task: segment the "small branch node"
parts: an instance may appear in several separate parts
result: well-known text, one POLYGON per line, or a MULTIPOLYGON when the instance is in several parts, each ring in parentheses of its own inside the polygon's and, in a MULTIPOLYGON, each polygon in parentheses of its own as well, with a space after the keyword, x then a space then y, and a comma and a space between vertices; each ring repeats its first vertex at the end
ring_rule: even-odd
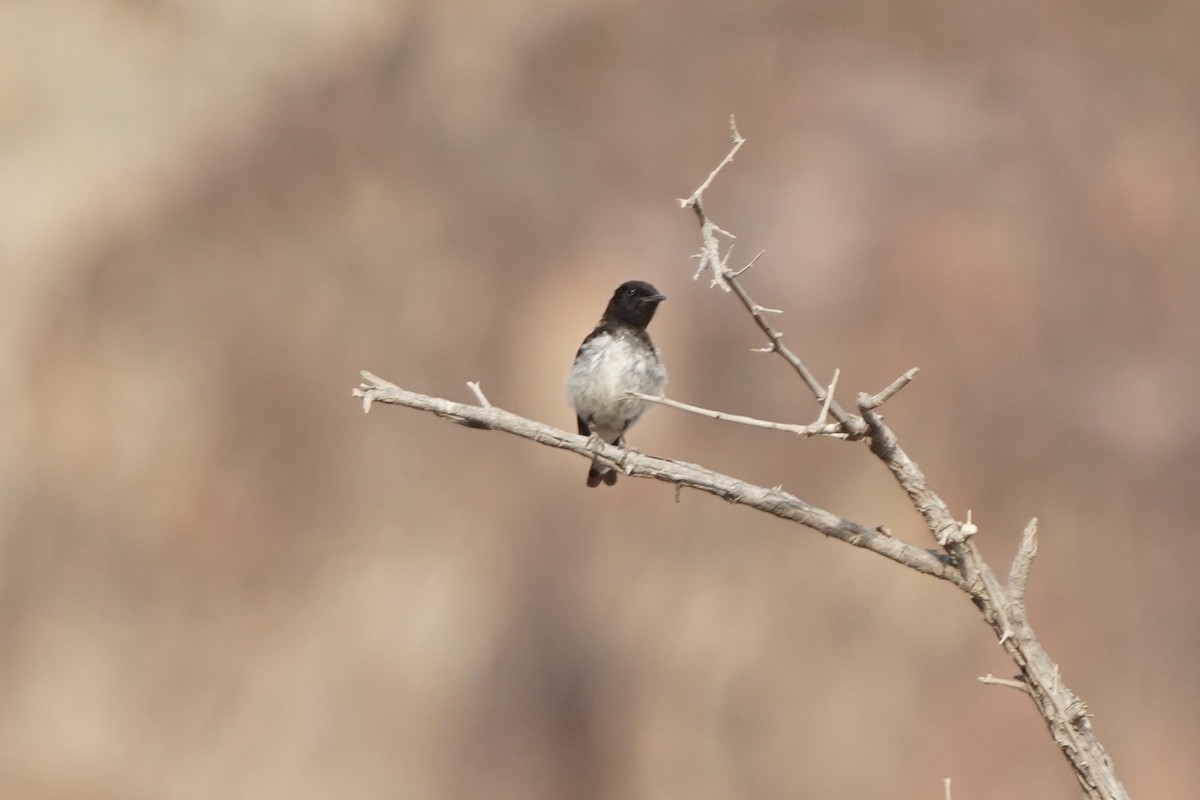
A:
POLYGON ((379 377, 368 371, 364 370, 359 373, 366 382, 352 390, 352 396, 362 397, 364 413, 369 413, 373 403, 378 397, 380 393, 390 390, 400 391, 398 386, 379 377))
POLYGON ((968 509, 967 520, 963 522, 954 521, 953 524, 949 524, 937 532, 936 537, 939 545, 946 547, 951 544, 961 545, 978 532, 978 528, 972 521, 972 512, 968 509))
POLYGON ((1068 706, 1067 715, 1072 726, 1079 730, 1085 730, 1091 727, 1090 720, 1093 716, 1090 711, 1088 705, 1082 700, 1077 698, 1068 706))
POLYGON ((951 544, 955 544, 960 545, 965 543, 966 539, 976 531, 971 531, 971 534, 965 534, 963 530, 963 523, 953 522, 952 524, 948 524, 936 533, 936 539, 939 545, 946 547, 951 544))

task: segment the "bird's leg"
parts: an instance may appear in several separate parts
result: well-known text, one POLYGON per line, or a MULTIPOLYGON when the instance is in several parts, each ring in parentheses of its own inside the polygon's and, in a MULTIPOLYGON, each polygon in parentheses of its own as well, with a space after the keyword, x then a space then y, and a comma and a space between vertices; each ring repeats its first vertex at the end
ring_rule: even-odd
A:
POLYGON ((598 452, 603 445, 603 442, 597 434, 591 428, 590 421, 586 421, 581 417, 577 417, 577 429, 579 434, 588 437, 586 445, 587 449, 592 452, 598 452))

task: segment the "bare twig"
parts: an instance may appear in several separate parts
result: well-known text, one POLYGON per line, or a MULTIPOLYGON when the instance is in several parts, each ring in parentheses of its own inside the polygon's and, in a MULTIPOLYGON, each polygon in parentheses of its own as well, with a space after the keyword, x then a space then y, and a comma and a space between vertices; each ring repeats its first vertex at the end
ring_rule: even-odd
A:
POLYGON ((663 396, 651 395, 630 391, 629 395, 651 402, 706 417, 753 427, 781 431, 807 437, 822 435, 834 438, 846 438, 846 434, 841 429, 841 425, 825 423, 820 417, 816 423, 805 425, 774 422, 707 409, 673 400, 663 396))
POLYGON ((634 477, 655 479, 680 486, 694 488, 802 525, 849 544, 869 550, 921 572, 956 584, 960 575, 946 556, 882 534, 873 527, 843 518, 809 504, 777 487, 769 488, 756 485, 689 463, 645 455, 609 444, 589 445, 589 438, 531 420, 496 407, 473 406, 409 391, 364 371, 364 383, 352 391, 353 395, 369 401, 403 406, 427 412, 469 427, 507 432, 549 446, 570 451, 590 459, 594 455, 634 477))
POLYGON ((703 192, 707 190, 724 167, 733 161, 735 155, 746 141, 738 132, 735 119, 731 115, 730 122, 733 145, 725 157, 690 197, 679 201, 682 208, 690 208, 694 210, 701 224, 702 248, 697 256, 699 263, 694 278, 698 278, 707 269, 711 272, 710 286, 720 287, 723 291, 729 291, 727 279, 728 271, 725 258, 721 257, 718 233, 732 239, 736 237, 722 229, 709 219, 703 209, 703 192))
MULTIPOLYGON (((799 358, 781 341, 783 334, 773 327, 764 315, 764 308, 752 299, 737 277, 728 272, 725 277, 729 286, 769 340, 769 345, 761 350, 765 352, 776 352, 788 363, 818 400, 823 400, 826 394, 825 387, 799 358)), ((852 439, 860 438, 866 431, 865 425, 861 419, 847 412, 835 401, 831 400, 829 406, 829 412, 852 439)))
POLYGON ((871 396, 861 394, 858 399, 858 405, 860 409, 871 410, 876 409, 892 397, 914 379, 919 370, 918 368, 912 368, 899 377, 878 394, 871 396))
MULTIPOLYGON (((727 268, 725 261, 720 255, 719 243, 715 235, 716 230, 726 233, 715 225, 704 210, 703 195, 720 171, 730 162, 746 140, 741 136, 731 118, 733 145, 726 157, 689 198, 680 201, 682 208, 691 208, 696 214, 701 226, 702 249, 698 256, 700 262, 695 278, 708 269, 713 273, 710 285, 734 292, 768 339, 769 344, 759 352, 777 352, 797 373, 818 400, 825 398, 824 387, 796 355, 780 341, 783 336, 765 318, 765 313, 780 313, 774 309, 769 309, 755 302, 739 281, 739 276, 762 256, 761 252, 743 268, 735 273, 727 268)), ((829 411, 850 438, 860 438, 865 432, 865 425, 862 420, 846 412, 836 402, 830 401, 829 411)))
MULTIPOLYGON (((1126 791, 1116 777, 1107 754, 1089 726, 1076 725, 1070 711, 1082 702, 1060 683, 1056 666, 1046 653, 1026 620, 1023 605, 1012 597, 967 538, 977 529, 972 522, 960 525, 950 513, 944 501, 930 487, 925 476, 899 444, 895 435, 875 410, 911 380, 916 370, 910 370, 877 395, 858 395, 859 418, 831 402, 829 411, 850 438, 866 438, 872 452, 886 465, 923 519, 928 529, 962 572, 963 587, 1027 681, 1027 690, 1088 795, 1095 798, 1127 799, 1126 791)), ((826 398, 822 387, 801 360, 780 341, 782 335, 763 317, 763 307, 752 300, 736 275, 723 269, 724 284, 734 292, 770 342, 764 351, 780 353, 818 400, 826 398)), ((712 180, 704 182, 689 204, 700 218, 702 238, 707 245, 711 240, 711 222, 704 213, 700 197, 712 180)), ((1011 587, 1023 594, 1031 553, 1025 558, 1019 552, 1022 574, 1011 587)), ((735 133, 735 150, 741 145, 741 136, 735 133)))
POLYGON ((704 193, 711 185, 722 169, 733 161, 734 157, 746 140, 737 129, 735 116, 731 115, 730 120, 730 129, 733 142, 732 148, 718 165, 697 189, 690 198, 681 200, 681 207, 685 208, 690 207, 693 202, 698 202, 704 193))

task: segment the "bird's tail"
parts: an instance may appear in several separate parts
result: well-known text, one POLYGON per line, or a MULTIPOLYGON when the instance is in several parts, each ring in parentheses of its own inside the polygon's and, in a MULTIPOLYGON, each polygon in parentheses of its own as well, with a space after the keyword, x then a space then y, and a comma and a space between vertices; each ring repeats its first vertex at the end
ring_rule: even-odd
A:
POLYGON ((610 486, 615 485, 617 478, 617 471, 611 467, 602 464, 597 460, 593 460, 588 473, 587 480, 587 487, 592 488, 598 487, 602 483, 610 486))

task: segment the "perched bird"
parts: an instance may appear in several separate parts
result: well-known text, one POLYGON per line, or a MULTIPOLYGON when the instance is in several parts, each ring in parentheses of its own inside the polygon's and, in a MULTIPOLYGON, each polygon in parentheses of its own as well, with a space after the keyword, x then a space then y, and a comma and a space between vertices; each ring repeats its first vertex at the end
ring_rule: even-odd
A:
MULTIPOLYGON (((660 394, 667 377, 658 353, 646 330, 660 302, 667 299, 648 283, 641 281, 629 281, 618 287, 610 300, 598 325, 584 340, 577 353, 566 382, 567 395, 576 412, 579 434, 624 447, 624 433, 645 412, 646 401, 626 394, 629 390, 652 395, 660 394)), ((593 459, 587 478, 587 487, 616 484, 616 470, 593 459)))

